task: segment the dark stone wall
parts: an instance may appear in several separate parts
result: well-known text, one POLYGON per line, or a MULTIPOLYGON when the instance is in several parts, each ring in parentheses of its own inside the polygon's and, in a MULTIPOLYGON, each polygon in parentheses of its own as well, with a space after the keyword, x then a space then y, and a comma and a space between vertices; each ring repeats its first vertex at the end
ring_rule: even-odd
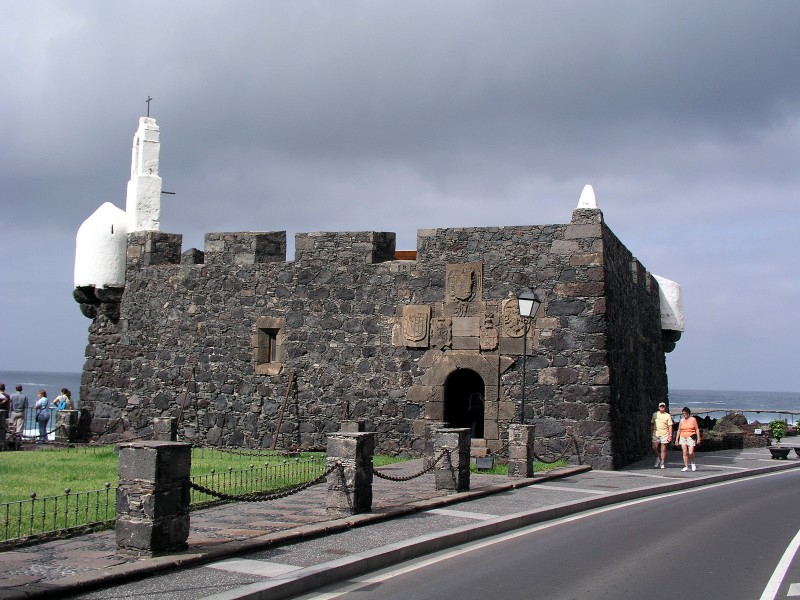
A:
POLYGON ((376 435, 378 452, 418 455, 424 450, 426 425, 439 421, 444 380, 458 362, 477 356, 487 358, 486 391, 486 436, 490 448, 500 449, 509 423, 519 419, 523 357, 521 340, 501 336, 498 347, 482 350, 465 337, 448 347, 408 347, 397 338, 405 306, 430 306, 432 319, 457 309, 466 314, 498 313, 503 299, 527 286, 543 300, 530 333, 526 363, 525 422, 537 424, 537 436, 553 436, 538 451, 559 452, 575 448, 568 434, 575 434, 578 452, 570 451, 571 460, 611 469, 641 457, 648 450, 645 444, 653 403, 666 398, 665 362, 661 348, 657 284, 643 269, 631 270, 631 255, 604 224, 600 210, 575 210, 571 223, 556 225, 419 230, 416 261, 394 260, 395 234, 379 232, 298 233, 295 261, 285 262, 285 232, 207 234, 204 252, 180 253, 181 236, 154 231, 129 235, 127 284, 115 310, 96 310, 90 330, 80 396, 93 412, 92 430, 98 434, 123 428, 145 430, 155 417, 178 416, 181 440, 212 444, 270 446, 282 404, 287 401, 277 446, 320 446, 343 419, 362 420, 376 435), (482 264, 481 297, 454 309, 445 302, 447 267, 461 262, 482 264), (266 331, 277 331, 274 363, 258 366, 266 331))
POLYGON ((622 244, 607 227, 604 232, 606 275, 606 317, 608 325, 608 358, 610 378, 611 418, 614 466, 619 467, 641 458, 650 446, 649 421, 660 402, 668 402, 668 388, 660 318, 659 288, 655 280, 622 244), (643 422, 648 424, 647 428, 640 427, 643 422))

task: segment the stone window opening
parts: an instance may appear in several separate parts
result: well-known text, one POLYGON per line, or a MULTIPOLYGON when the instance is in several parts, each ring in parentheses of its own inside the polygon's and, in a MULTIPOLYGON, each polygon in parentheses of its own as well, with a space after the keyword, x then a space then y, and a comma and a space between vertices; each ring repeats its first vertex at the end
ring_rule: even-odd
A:
POLYGON ((257 317, 256 332, 253 338, 255 369, 257 375, 277 375, 281 372, 283 365, 283 358, 284 319, 272 317, 257 317))
POLYGON ((278 330, 274 329, 259 329, 259 337, 264 338, 259 345, 261 353, 260 362, 276 362, 276 347, 278 330))

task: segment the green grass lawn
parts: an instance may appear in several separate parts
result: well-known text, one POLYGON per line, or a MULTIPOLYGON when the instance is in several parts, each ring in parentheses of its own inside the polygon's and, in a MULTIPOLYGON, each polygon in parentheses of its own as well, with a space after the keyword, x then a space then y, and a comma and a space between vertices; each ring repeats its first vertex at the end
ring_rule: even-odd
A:
POLYGON ((112 446, 105 446, 88 452, 72 450, 68 451, 58 450, 0 452, 0 502, 28 499, 33 491, 39 497, 64 494, 65 488, 70 488, 71 492, 95 490, 103 488, 106 481, 116 486, 117 478, 117 457, 112 446))
MULTIPOLYGON (((68 450, 54 449, 0 453, 0 503, 28 499, 33 491, 38 497, 63 495, 65 488, 70 488, 71 493, 102 489, 107 481, 116 487, 118 468, 118 455, 112 446, 104 446, 86 450, 81 448, 68 450)), ((248 471, 251 465, 256 469, 264 467, 266 462, 273 470, 286 464, 288 470, 297 459, 304 462, 317 458, 322 460, 324 453, 303 453, 296 457, 287 457, 280 455, 265 456, 255 453, 236 454, 207 448, 193 449, 191 477, 209 475, 212 471, 219 475, 229 471, 248 471)), ((380 455, 373 458, 376 467, 407 459, 380 455)), ((277 489, 287 486, 278 484, 277 489)), ((319 472, 323 472, 324 468, 320 467, 319 472)))
MULTIPOLYGON (((470 465, 471 474, 479 475, 483 474, 504 475, 508 475, 508 463, 500 463, 496 464, 490 469, 484 469, 478 470, 474 463, 470 465)), ((545 463, 538 461, 534 461, 534 473, 541 473, 568 465, 568 459, 562 459, 551 463, 545 463)))

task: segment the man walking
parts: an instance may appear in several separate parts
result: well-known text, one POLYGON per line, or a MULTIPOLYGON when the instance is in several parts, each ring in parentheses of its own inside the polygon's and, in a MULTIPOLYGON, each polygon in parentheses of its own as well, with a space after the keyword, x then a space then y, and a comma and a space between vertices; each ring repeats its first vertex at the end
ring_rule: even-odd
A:
POLYGON ((651 419, 651 435, 653 452, 656 458, 655 468, 665 469, 667 449, 669 442, 671 441, 673 424, 671 415, 666 410, 666 404, 662 401, 658 406, 658 410, 653 415, 651 419))
POLYGON ((15 435, 22 436, 24 432, 25 420, 25 413, 28 407, 28 399, 26 395, 22 393, 23 385, 17 385, 15 393, 11 395, 10 410, 10 417, 9 419, 11 423, 10 428, 13 428, 15 435))

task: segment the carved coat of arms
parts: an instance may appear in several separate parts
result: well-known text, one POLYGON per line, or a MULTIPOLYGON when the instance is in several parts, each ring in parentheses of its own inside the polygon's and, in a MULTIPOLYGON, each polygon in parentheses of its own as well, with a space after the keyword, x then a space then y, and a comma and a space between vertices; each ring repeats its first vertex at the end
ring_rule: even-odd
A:
POLYGON ((467 302, 481 299, 482 293, 482 264, 478 263, 468 263, 466 264, 448 264, 446 275, 446 292, 447 300, 451 302, 467 302))
POLYGON ((402 333, 405 340, 405 345, 409 347, 427 347, 429 343, 430 306, 404 306, 403 311, 402 333))
POLYGON ((505 335, 509 337, 518 338, 523 336, 525 331, 525 325, 523 320, 519 313, 519 307, 517 298, 510 294, 508 298, 503 301, 501 310, 503 330, 505 335))
POLYGON ((404 318, 404 334, 406 339, 410 341, 421 341, 427 334, 428 321, 425 315, 418 313, 409 315, 404 318))

